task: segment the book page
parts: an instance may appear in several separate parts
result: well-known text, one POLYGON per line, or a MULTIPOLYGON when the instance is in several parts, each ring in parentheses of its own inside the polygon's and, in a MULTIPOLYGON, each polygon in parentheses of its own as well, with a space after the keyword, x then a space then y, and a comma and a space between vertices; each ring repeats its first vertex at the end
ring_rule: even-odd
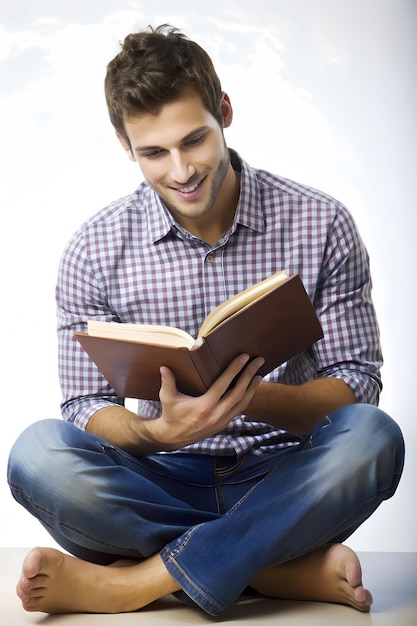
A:
POLYGON ((173 327, 157 325, 135 324, 105 322, 93 320, 88 320, 88 334, 91 336, 104 337, 166 346, 191 348, 194 344, 194 340, 189 334, 182 330, 173 327))
POLYGON ((283 283, 289 278, 283 270, 275 274, 239 293, 234 296, 211 311, 206 318, 203 323, 198 334, 198 338, 206 336, 217 326, 222 322, 246 306, 273 289, 279 284, 283 283))

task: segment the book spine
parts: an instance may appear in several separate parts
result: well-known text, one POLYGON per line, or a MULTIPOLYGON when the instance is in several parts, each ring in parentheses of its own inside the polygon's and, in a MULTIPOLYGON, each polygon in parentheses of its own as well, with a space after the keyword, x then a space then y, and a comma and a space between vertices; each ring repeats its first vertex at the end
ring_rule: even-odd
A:
POLYGON ((221 373, 222 371, 215 358, 206 340, 204 339, 199 347, 189 350, 189 354, 195 368, 199 375, 206 390, 210 387, 221 373))

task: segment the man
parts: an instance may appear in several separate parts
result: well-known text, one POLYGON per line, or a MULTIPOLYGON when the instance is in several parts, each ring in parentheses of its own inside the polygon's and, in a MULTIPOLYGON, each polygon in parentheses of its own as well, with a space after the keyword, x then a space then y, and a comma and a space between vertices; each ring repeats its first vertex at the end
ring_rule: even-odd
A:
POLYGON ((368 612, 373 596, 363 587, 359 559, 343 542, 396 489, 402 471, 404 451, 401 433, 395 422, 378 408, 381 357, 367 253, 346 208, 327 195, 251 167, 225 145, 223 130, 232 123, 232 106, 205 51, 173 28, 161 27, 127 36, 122 50, 108 66, 105 86, 110 118, 127 156, 138 164, 146 181, 131 195, 116 202, 85 223, 72 238, 63 256, 58 279, 59 355, 64 420, 45 420, 31 426, 22 434, 11 451, 8 478, 14 497, 36 516, 69 555, 54 549, 36 548, 26 557, 16 592, 27 611, 112 613, 134 611, 170 593, 217 616, 250 587, 252 592, 278 597, 343 603, 368 612), (281 269, 300 274, 322 323, 325 338, 260 381, 257 374, 263 359, 240 354, 202 397, 188 397, 176 389, 175 373, 161 366, 160 403, 139 401, 137 415, 125 407, 73 337, 92 318, 117 322, 171 324, 195 335, 206 314, 223 300, 281 269))

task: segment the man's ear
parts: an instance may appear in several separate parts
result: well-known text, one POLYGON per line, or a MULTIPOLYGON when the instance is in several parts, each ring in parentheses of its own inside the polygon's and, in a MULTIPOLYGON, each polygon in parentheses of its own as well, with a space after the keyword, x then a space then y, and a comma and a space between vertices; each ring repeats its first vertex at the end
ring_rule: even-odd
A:
POLYGON ((223 128, 227 128, 231 125, 233 118, 233 111, 230 99, 227 93, 223 92, 221 102, 220 104, 223 121, 223 128))
POLYGON ((136 162, 135 156, 133 154, 130 143, 118 132, 116 132, 116 135, 126 153, 127 153, 128 157, 131 161, 136 162))

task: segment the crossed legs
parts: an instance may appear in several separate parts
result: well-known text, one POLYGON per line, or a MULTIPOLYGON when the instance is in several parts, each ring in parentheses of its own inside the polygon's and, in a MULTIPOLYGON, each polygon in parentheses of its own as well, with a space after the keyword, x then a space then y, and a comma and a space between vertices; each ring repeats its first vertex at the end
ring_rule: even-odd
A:
MULTIPOLYGON (((21 577, 17 586, 17 594, 25 610, 52 613, 84 612, 89 613, 118 613, 136 611, 164 596, 178 591, 180 587, 168 572, 158 554, 140 563, 121 562, 106 566, 86 562, 51 548, 36 548, 29 553, 24 562, 21 577)), ((262 595, 284 599, 321 601, 348 605, 360 611, 369 611, 373 600, 370 592, 363 587, 360 563, 355 553, 346 546, 336 544, 317 549, 310 553, 281 565, 269 568, 258 574, 251 582, 251 586, 262 595)))
MULTIPOLYGON (((145 557, 140 560, 118 561, 110 565, 99 565, 52 549, 34 548, 25 559, 17 589, 18 596, 26 610, 53 613, 80 612, 113 613, 139 610, 159 598, 182 589, 208 613, 218 614, 231 603, 248 584, 262 595, 290 599, 317 600, 347 604, 361 611, 368 611, 372 602, 371 594, 363 587, 360 563, 354 552, 339 543, 378 506, 380 502, 393 494, 401 473, 403 449, 399 429, 383 417, 379 437, 378 461, 369 474, 379 474, 378 484, 373 484, 374 479, 368 481, 375 500, 365 509, 343 522, 345 515, 343 511, 330 523, 328 531, 317 533, 332 506, 326 503, 332 491, 326 491, 317 463, 315 480, 324 490, 316 518, 308 513, 310 524, 306 524, 304 507, 290 507, 292 488, 278 497, 278 504, 281 500, 289 528, 280 536, 265 514, 263 526, 244 543, 245 535, 254 524, 260 506, 276 481, 271 473, 235 505, 232 515, 207 514, 206 522, 197 519, 200 513, 196 514, 195 527, 174 533, 173 539, 160 546, 161 551, 150 548, 149 556, 138 550, 145 557), (217 571, 210 566, 209 558, 214 546, 225 555, 217 571), (237 533, 233 544, 231 532, 223 540, 215 529, 230 524, 237 533), (301 545, 300 537, 304 536, 310 532, 310 544, 301 545), (185 584, 183 574, 190 579, 192 585, 185 584), (209 603, 201 599, 212 594, 209 603), (239 578, 234 588, 231 578, 239 578)), ((356 486, 363 482, 363 468, 359 468, 357 481, 352 477, 353 487, 346 492, 346 512, 354 504, 357 509, 356 486)), ((296 467, 297 452, 292 458, 293 469, 286 459, 275 471, 286 483, 296 467)), ((19 461, 14 450, 9 479, 16 497, 24 491, 21 485, 18 490, 15 468, 19 461)), ((371 427, 375 430, 378 409, 372 408, 371 427)), ((33 513, 39 515, 40 505, 33 506, 33 493, 30 499, 33 513)), ((114 552, 132 558, 132 545, 123 552, 114 552)), ((370 494, 363 491, 360 497, 368 502, 370 494)), ((301 499, 301 492, 294 491, 293 499, 301 499)), ((47 520, 42 520, 47 526, 56 512, 47 520)), ((329 456, 323 465, 332 464, 329 456)), ((312 485, 307 485, 304 491, 309 492, 312 485)), ((29 508, 28 500, 22 504, 29 508)))

